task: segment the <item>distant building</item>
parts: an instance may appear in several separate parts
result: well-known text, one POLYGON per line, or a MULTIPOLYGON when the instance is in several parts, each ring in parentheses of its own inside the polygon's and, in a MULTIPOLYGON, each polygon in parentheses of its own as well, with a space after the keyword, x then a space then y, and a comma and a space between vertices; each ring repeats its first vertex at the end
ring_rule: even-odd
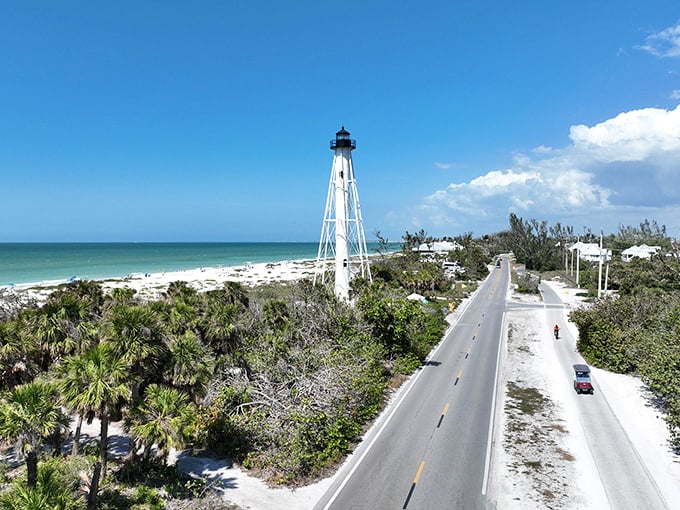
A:
POLYGON ((419 246, 415 251, 430 253, 446 254, 446 253, 463 249, 463 246, 456 242, 442 241, 436 241, 431 243, 424 243, 419 246))
POLYGON ((650 259, 652 255, 653 255, 659 252, 661 248, 660 246, 650 246, 643 244, 639 246, 635 245, 625 250, 621 253, 621 259, 626 262, 627 262, 637 257, 637 258, 650 259))
POLYGON ((579 241, 579 242, 572 244, 569 248, 570 251, 578 250, 578 253, 581 260, 585 260, 591 262, 599 262, 601 257, 602 257, 604 261, 610 260, 612 256, 611 250, 603 248, 600 252, 600 246, 596 243, 583 243, 579 241))
POLYGON ((444 272, 444 275, 448 278, 454 278, 458 275, 465 273, 465 269, 460 266, 459 262, 455 261, 445 261, 441 264, 444 272))

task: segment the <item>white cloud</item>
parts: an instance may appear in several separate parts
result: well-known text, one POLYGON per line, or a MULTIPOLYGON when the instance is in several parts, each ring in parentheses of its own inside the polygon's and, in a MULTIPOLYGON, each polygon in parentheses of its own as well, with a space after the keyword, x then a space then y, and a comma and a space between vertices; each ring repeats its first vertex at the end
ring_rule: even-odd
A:
POLYGON ((547 154, 551 153, 555 150, 554 149, 548 146, 540 145, 531 151, 537 154, 547 154))
POLYGON ((593 126, 577 125, 570 128, 570 144, 560 149, 539 148, 530 155, 519 153, 512 155, 512 166, 503 170, 491 170, 466 182, 455 182, 423 198, 421 205, 409 211, 413 220, 434 235, 448 235, 470 231, 480 234, 506 229, 508 216, 512 212, 524 217, 570 225, 576 228, 587 226, 597 229, 606 227, 613 231, 620 225, 636 225, 645 218, 657 220, 660 224, 680 225, 680 187, 677 182, 680 171, 680 106, 673 110, 650 108, 625 112, 593 126))
POLYGON ((460 165, 456 163, 450 163, 435 161, 434 164, 435 167, 441 169, 449 169, 460 168, 461 165, 460 165))
POLYGON ((623 161, 642 161, 656 154, 680 150, 680 105, 675 110, 667 111, 662 109, 650 108, 622 113, 616 117, 591 127, 581 125, 573 126, 570 130, 570 136, 576 150, 606 162, 623 161))
POLYGON ((680 99, 680 89, 676 89, 671 92, 671 98, 676 100, 680 99))
POLYGON ((639 49, 645 50, 654 55, 661 58, 668 57, 680 57, 680 22, 675 25, 647 37, 644 45, 639 46, 639 49))
POLYGON ((495 171, 490 172, 483 176, 473 179, 470 183, 471 187, 480 189, 481 190, 488 190, 492 191, 497 189, 519 184, 522 185, 530 181, 540 179, 540 174, 534 172, 524 173, 514 173, 512 169, 510 169, 505 172, 495 171))

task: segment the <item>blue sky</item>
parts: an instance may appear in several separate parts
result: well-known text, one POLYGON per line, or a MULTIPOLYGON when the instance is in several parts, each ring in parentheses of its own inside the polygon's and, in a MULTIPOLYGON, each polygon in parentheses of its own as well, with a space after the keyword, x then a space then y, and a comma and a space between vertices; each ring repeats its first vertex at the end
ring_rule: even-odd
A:
POLYGON ((615 232, 620 224, 637 226, 644 219, 655 220, 680 237, 680 6, 677 0, 525 1, 293 1, 111 2, 6 0, 0 9, 0 242, 27 241, 317 241, 320 234, 333 154, 327 143, 343 124, 358 142, 353 157, 366 234, 370 240, 377 229, 391 241, 421 229, 434 236, 477 235, 508 229, 508 214, 596 231, 615 232))

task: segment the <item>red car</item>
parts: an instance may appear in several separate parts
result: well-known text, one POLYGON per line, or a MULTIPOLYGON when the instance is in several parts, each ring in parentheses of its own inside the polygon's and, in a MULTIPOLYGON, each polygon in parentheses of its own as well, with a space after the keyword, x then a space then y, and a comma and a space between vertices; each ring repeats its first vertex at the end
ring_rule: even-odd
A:
POLYGON ((588 393, 593 394, 594 390, 591 382, 590 375, 590 369, 587 365, 581 364, 573 364, 574 373, 574 377, 573 384, 575 391, 579 394, 584 393, 588 393))

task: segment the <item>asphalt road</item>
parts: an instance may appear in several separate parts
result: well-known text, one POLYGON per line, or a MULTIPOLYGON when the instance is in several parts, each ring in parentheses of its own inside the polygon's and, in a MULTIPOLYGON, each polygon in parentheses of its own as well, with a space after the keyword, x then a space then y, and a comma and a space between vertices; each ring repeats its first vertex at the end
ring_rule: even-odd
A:
POLYGON ((315 506, 315 510, 440 509, 464 508, 473 510, 490 508, 485 495, 497 373, 499 347, 502 336, 504 307, 509 277, 508 265, 504 262, 502 267, 494 270, 482 284, 438 347, 434 350, 425 366, 401 388, 394 401, 371 429, 348 462, 344 466, 327 492, 315 506))
MULTIPOLYGON (((641 509, 652 510, 671 509, 669 503, 665 501, 658 487, 648 471, 631 441, 607 402, 606 396, 600 390, 593 377, 594 394, 573 395, 578 411, 578 416, 584 431, 585 437, 609 504, 609 508, 616 510, 641 509)), ((560 333, 561 338, 554 343, 565 377, 565 384, 573 377, 572 364, 585 363, 580 354, 573 349, 574 341, 566 327, 562 327, 560 333)), ((545 303, 548 324, 563 324, 562 303, 558 295, 547 285, 541 285, 540 289, 545 303)))

